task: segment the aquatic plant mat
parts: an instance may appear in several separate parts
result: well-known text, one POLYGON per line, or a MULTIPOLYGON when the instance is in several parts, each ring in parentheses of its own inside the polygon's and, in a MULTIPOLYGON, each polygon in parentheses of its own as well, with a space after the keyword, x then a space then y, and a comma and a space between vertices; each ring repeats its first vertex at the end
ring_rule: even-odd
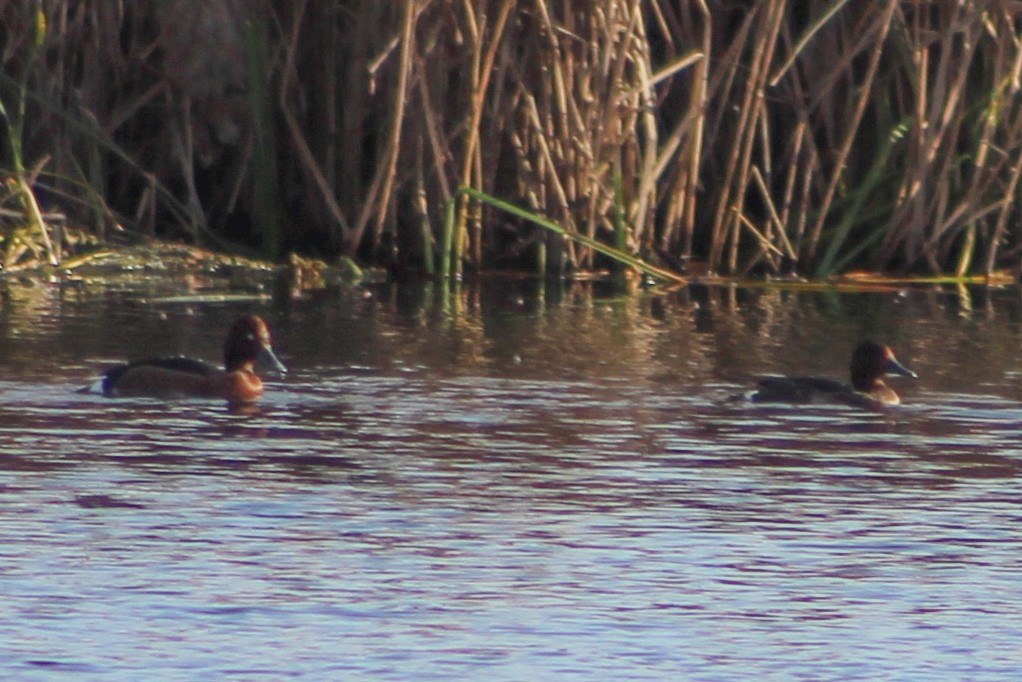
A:
MULTIPOLYGON (((58 267, 39 261, 0 272, 0 284, 11 285, 57 281, 102 286, 132 287, 147 283, 159 284, 163 301, 194 302, 265 299, 277 296, 296 298, 318 291, 350 289, 354 287, 379 283, 389 278, 389 273, 380 269, 363 269, 344 259, 332 263, 293 255, 280 263, 220 253, 198 247, 172 243, 153 242, 119 249, 99 249, 65 260, 58 267)), ((1018 283, 1014 273, 999 270, 990 276, 950 277, 894 277, 876 273, 859 272, 823 279, 811 280, 796 278, 748 278, 708 275, 685 276, 645 265, 636 258, 627 261, 631 276, 620 277, 621 272, 612 270, 578 271, 560 280, 581 282, 604 281, 621 291, 636 293, 646 290, 674 289, 692 284, 716 286, 762 287, 807 291, 825 290, 848 291, 893 291, 911 287, 1009 286, 1018 283)), ((469 278, 537 278, 535 273, 496 270, 465 275, 469 278)), ((441 276, 424 280, 446 281, 441 276)))

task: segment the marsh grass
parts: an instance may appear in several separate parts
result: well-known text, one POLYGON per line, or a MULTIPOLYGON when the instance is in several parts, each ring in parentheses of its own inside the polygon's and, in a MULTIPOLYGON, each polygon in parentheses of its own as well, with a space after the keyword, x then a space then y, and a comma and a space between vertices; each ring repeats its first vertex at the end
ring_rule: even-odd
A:
POLYGON ((466 269, 535 268, 556 272, 600 268, 608 256, 600 244, 641 259, 735 276, 790 274, 825 277, 856 269, 967 277, 1017 265, 1022 249, 1017 201, 1022 165, 1022 46, 1018 3, 848 1, 721 3, 656 0, 443 0, 310 2, 181 0, 141 3, 0 0, 0 98, 6 110, 2 164, 8 194, 0 224, 6 244, 28 240, 32 256, 53 261, 61 252, 40 216, 58 211, 101 236, 156 235, 277 256, 296 249, 322 256, 353 255, 364 261, 455 277, 466 269))

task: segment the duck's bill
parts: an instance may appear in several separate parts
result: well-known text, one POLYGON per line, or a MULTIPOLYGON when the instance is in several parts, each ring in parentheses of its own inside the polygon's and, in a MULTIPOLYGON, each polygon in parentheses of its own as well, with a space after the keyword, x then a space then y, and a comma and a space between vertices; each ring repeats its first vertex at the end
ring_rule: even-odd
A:
POLYGON ((885 366, 885 374, 902 376, 912 378, 918 378, 917 374, 900 363, 900 362, 893 358, 889 358, 885 366))
POLYGON ((264 346, 261 350, 259 356, 261 363, 281 375, 286 374, 288 370, 276 356, 270 346, 264 346))

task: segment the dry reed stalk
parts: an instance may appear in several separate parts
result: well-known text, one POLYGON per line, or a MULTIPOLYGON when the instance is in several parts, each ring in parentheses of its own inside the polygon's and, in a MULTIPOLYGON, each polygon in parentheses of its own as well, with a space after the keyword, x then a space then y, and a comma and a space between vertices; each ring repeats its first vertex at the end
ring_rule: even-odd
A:
MULTIPOLYGON (((804 120, 799 120, 793 134, 792 148, 788 165, 787 174, 785 178, 783 195, 781 201, 781 211, 777 217, 778 231, 788 245, 789 257, 793 263, 797 262, 798 256, 796 250, 792 247, 786 233, 787 227, 792 217, 792 204, 799 172, 802 168, 800 161, 807 128, 804 120)), ((798 242, 802 233, 796 229, 796 243, 798 242)), ((799 217, 804 218, 804 213, 799 217)))
POLYGON ((402 129, 412 64, 411 54, 414 47, 414 27, 419 11, 416 1, 410 0, 404 4, 399 33, 399 55, 397 63, 397 82, 394 93, 394 102, 382 155, 384 160, 379 164, 369 188, 365 202, 348 240, 347 254, 353 254, 372 218, 376 215, 374 236, 378 240, 386 218, 393 218, 394 213, 391 202, 393 188, 402 139, 402 129))
MULTIPOLYGON (((328 231, 326 241, 336 248, 353 242, 353 231, 345 211, 338 201, 337 164, 339 139, 337 134, 338 126, 334 88, 324 88, 320 96, 327 98, 321 110, 325 129, 331 133, 324 139, 317 135, 317 129, 307 131, 302 125, 291 103, 295 89, 300 86, 297 63, 301 46, 301 29, 309 5, 304 1, 293 5, 292 24, 283 43, 284 57, 277 99, 277 106, 283 118, 296 157, 294 161, 311 187, 318 193, 321 207, 336 228, 328 231), (310 139, 320 142, 319 153, 314 152, 310 139)), ((335 71, 329 67, 324 74, 326 80, 335 77, 335 71)), ((316 10, 315 3, 311 11, 316 10)))
POLYGON ((557 173, 557 165, 551 143, 548 136, 544 132, 544 127, 534 97, 524 92, 522 99, 525 105, 525 112, 528 122, 532 127, 530 131, 534 136, 534 140, 542 159, 547 176, 539 178, 552 192, 560 214, 569 219, 568 224, 569 231, 575 231, 575 227, 570 218, 571 213, 569 204, 568 193, 562 180, 557 173))
MULTIPOLYGON (((753 78, 748 78, 738 108, 738 120, 733 130, 736 143, 731 146, 728 157, 724 163, 723 176, 716 201, 715 214, 712 222, 708 262, 711 269, 715 269, 719 266, 730 227, 730 219, 734 214, 731 201, 737 176, 740 171, 739 165, 744 146, 736 142, 742 139, 748 124, 756 94, 753 78)), ((764 7, 761 5, 746 17, 739 35, 747 35, 754 24, 754 15, 764 7)), ((741 66, 736 53, 728 72, 731 79, 741 66)), ((742 45, 740 37, 735 45, 742 45)))
MULTIPOLYGON (((917 159, 900 193, 902 201, 891 221, 899 227, 886 235, 883 248, 890 253, 900 242, 908 252, 915 253, 925 241, 925 232, 942 194, 947 192, 946 182, 951 147, 958 135, 961 122, 956 113, 964 91, 966 80, 982 26, 981 21, 969 21, 964 13, 951 17, 950 21, 960 29, 945 34, 941 43, 940 58, 933 74, 935 86, 924 118, 920 120, 919 134, 915 136, 917 159), (937 186, 937 197, 927 191, 930 186, 937 186), (960 52, 954 47, 959 41, 965 44, 960 52)), ((933 251, 928 249, 921 254, 929 260, 931 269, 937 266, 933 251)), ((920 97, 921 105, 926 101, 920 97)))
MULTIPOLYGON (((751 41, 752 56, 734 135, 736 142, 725 169, 724 196, 718 203, 709 262, 710 267, 715 270, 723 266, 729 272, 736 272, 741 224, 736 218, 743 213, 758 125, 764 106, 764 88, 776 42, 784 7, 784 2, 761 3, 756 9, 765 15, 753 33, 751 41), (726 263, 722 263, 723 252, 729 241, 730 245, 726 263)), ((750 12, 749 18, 754 17, 754 12, 750 12)))
MULTIPOLYGON (((785 7, 784 3, 775 3, 767 10, 765 37, 757 43, 757 50, 753 61, 754 65, 753 72, 755 79, 754 87, 755 91, 754 108, 747 122, 747 127, 734 207, 738 213, 744 212, 745 197, 750 183, 749 178, 754 165, 753 157, 756 138, 762 129, 760 126, 764 120, 765 104, 765 87, 781 27, 785 7)), ((737 272, 738 263, 740 232, 738 223, 734 223, 731 230, 731 249, 726 267, 728 272, 737 272)), ((770 153, 769 146, 761 145, 763 159, 768 163, 770 153)))
MULTIPOLYGON (((769 218, 767 225, 766 236, 771 243, 776 242, 780 243, 780 248, 775 248, 774 252, 791 260, 795 260, 797 255, 785 232, 785 225, 774 203, 766 181, 757 166, 752 166, 752 172, 753 178, 768 212, 769 218)), ((771 264, 774 271, 779 269, 779 263, 775 262, 771 264)), ((755 264, 754 260, 748 264, 747 269, 755 264)))
MULTIPOLYGON (((473 169, 479 171, 476 177, 481 176, 481 160, 479 156, 480 125, 487 102, 486 98, 497 53, 503 38, 508 19, 518 0, 503 0, 494 27, 488 36, 488 45, 483 46, 483 35, 486 31, 485 25, 480 27, 475 10, 469 1, 465 0, 464 10, 472 41, 471 85, 468 122, 466 128, 467 137, 462 151, 460 185, 468 187, 474 186, 472 174, 473 169)), ((467 200, 459 206, 459 218, 455 235, 455 273, 459 275, 462 262, 463 243, 467 236, 468 207, 467 200)), ((481 235, 477 234, 475 255, 476 267, 481 267, 481 235)))
POLYGON ((800 38, 780 67, 769 77, 768 82, 771 87, 777 86, 780 81, 788 72, 796 61, 803 53, 808 43, 814 39, 818 32, 833 19, 849 0, 840 0, 831 6, 803 32, 800 38))
MULTIPOLYGON (((701 146, 705 125, 707 63, 710 47, 708 12, 703 32, 703 52, 686 55, 668 68, 672 74, 691 65, 695 64, 694 83, 685 113, 661 146, 655 165, 651 172, 652 180, 666 185, 660 196, 666 196, 667 205, 664 211, 664 227, 661 232, 659 247, 662 252, 670 252, 672 243, 679 243, 682 260, 690 260, 692 256, 692 240, 695 229, 696 205, 701 159, 701 146), (665 172, 670 168, 676 168, 676 179, 664 182, 665 172)), ((652 82, 666 79, 667 75, 657 73, 652 82)), ((701 7, 705 10, 705 3, 700 2, 701 7)))
POLYGON ((1022 155, 1020 155, 1013 165, 1009 181, 1005 190, 993 232, 988 244, 988 250, 983 266, 983 273, 988 276, 992 274, 995 267, 997 252, 1007 228, 1007 222, 1011 214, 1013 199, 1017 194, 1020 176, 1022 176, 1022 155))
POLYGON ((834 163, 834 168, 818 208, 818 217, 810 231, 807 255, 811 260, 815 255, 819 245, 819 238, 839 184, 844 176, 844 168, 869 101, 872 86, 879 66, 884 44, 894 11, 897 7, 897 0, 888 0, 882 15, 878 17, 871 30, 876 32, 877 38, 874 44, 869 63, 851 119, 848 123, 848 131, 844 137, 834 163))
POLYGON ((759 253, 756 258, 751 259, 747 264, 746 269, 742 274, 747 274, 748 270, 756 265, 760 255, 772 255, 778 257, 784 256, 783 252, 773 244, 773 240, 769 236, 758 230, 754 224, 744 215, 736 210, 736 218, 741 225, 745 227, 758 243, 759 253))
MULTIPOLYGON (((935 99, 927 109, 916 142, 910 177, 914 181, 902 190, 906 200, 897 215, 895 226, 884 238, 884 254, 900 249, 906 259, 923 258, 931 271, 940 272, 949 257, 955 258, 959 272, 978 235, 976 229, 993 206, 1005 206, 1006 190, 1014 184, 1010 150, 1018 149, 1022 141, 1018 134, 1020 123, 1018 110, 1010 105, 1022 58, 1013 28, 1014 20, 1005 8, 982 15, 966 7, 933 9, 915 14, 912 34, 922 57, 916 61, 924 68, 929 62, 928 56, 936 45, 940 50, 930 93, 935 99), (977 75, 986 72, 990 90, 976 90, 977 75), (958 255, 951 254, 964 232, 958 255), (964 166, 960 160, 971 156, 973 162, 964 166), (930 25, 948 27, 934 33, 930 25), (947 40, 948 33, 959 36, 954 42, 947 40), (972 107, 976 99, 984 103, 981 108, 972 107), (968 134, 973 128, 980 132, 975 136, 968 134), (975 123, 970 108, 977 112, 975 123)), ((988 230, 981 230, 988 247, 985 267, 991 267, 1004 233, 1000 216, 988 230)))
MULTIPOLYGON (((494 131, 507 137, 518 179, 506 185, 531 205, 570 228, 593 236, 604 230, 612 231, 615 202, 612 178, 615 166, 622 169, 624 202, 632 228, 629 238, 635 248, 649 228, 657 183, 649 177, 654 166, 658 132, 651 112, 650 66, 640 2, 614 0, 584 11, 571 2, 537 2, 532 13, 521 12, 514 33, 519 59, 510 59, 506 49, 500 61, 508 82, 516 83, 505 110, 510 112, 508 132, 494 131), (637 139, 640 126, 646 131, 642 140, 637 139)), ((592 267, 592 250, 564 243, 566 259, 576 267, 592 267)))
MULTIPOLYGON (((445 201, 451 196, 452 191, 448 176, 444 171, 445 166, 455 157, 447 139, 443 134, 441 115, 433 103, 431 91, 425 78, 417 79, 420 106, 422 110, 422 118, 433 159, 433 174, 440 187, 440 198, 445 201)), ((425 71, 423 57, 417 54, 417 70, 421 72, 425 71)))
POLYGON ((635 195, 629 203, 633 207, 629 215, 621 216, 632 228, 631 236, 635 246, 652 243, 654 239, 655 206, 657 201, 657 175, 656 170, 659 152, 659 131, 654 111, 656 98, 653 84, 652 59, 649 48, 649 40, 645 31, 640 1, 636 0, 631 7, 629 33, 632 37, 632 45, 628 55, 621 58, 623 65, 626 60, 635 66, 639 89, 634 93, 639 109, 636 113, 636 123, 638 142, 643 148, 634 166, 635 178, 628 184, 634 188, 635 195))

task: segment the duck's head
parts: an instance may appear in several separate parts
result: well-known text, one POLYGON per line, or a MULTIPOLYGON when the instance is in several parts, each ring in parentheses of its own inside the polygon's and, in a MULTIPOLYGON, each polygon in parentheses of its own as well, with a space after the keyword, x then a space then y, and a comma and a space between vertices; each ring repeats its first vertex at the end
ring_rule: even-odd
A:
POLYGON ((861 391, 868 391, 882 382, 884 376, 893 375, 917 378, 917 374, 900 363, 896 358, 893 351, 889 346, 868 340, 859 344, 853 353, 850 370, 852 383, 855 389, 861 391))
POLYGON ((224 348, 224 365, 226 371, 232 372, 246 367, 250 369, 257 361, 262 360, 282 375, 288 371, 273 352, 269 327, 258 315, 246 315, 237 319, 228 332, 224 348))

